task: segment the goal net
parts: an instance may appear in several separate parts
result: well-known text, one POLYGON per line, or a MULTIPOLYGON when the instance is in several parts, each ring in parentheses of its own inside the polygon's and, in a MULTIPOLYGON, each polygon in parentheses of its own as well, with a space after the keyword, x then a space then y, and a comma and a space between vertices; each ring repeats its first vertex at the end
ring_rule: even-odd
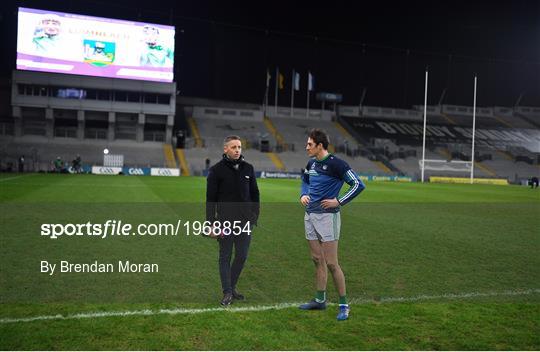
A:
POLYGON ((419 161, 419 164, 420 169, 424 168, 424 170, 429 171, 433 175, 440 175, 440 176, 452 174, 452 175, 468 173, 466 174, 469 175, 471 171, 472 165, 472 161, 449 160, 425 159, 423 164, 423 162, 421 158, 419 161))
POLYGON ((105 154, 103 163, 105 167, 123 167, 124 165, 124 155, 116 154, 105 154))

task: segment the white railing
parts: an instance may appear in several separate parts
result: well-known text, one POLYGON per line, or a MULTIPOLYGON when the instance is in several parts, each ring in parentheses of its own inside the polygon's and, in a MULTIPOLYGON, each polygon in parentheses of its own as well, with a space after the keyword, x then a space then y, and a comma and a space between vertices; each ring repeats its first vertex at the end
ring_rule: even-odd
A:
POLYGON ((223 119, 230 120, 253 121, 263 121, 263 113, 262 111, 243 109, 228 108, 214 107, 201 107, 195 106, 193 109, 193 117, 197 119, 223 119))
POLYGON ((356 106, 340 106, 339 109, 340 114, 342 115, 354 117, 360 117, 365 116, 383 118, 403 120, 418 120, 422 119, 422 113, 416 110, 391 108, 368 106, 363 106, 360 110, 360 107, 356 106))
POLYGON ((279 118, 296 119, 316 121, 332 121, 335 115, 333 111, 326 110, 312 109, 309 110, 309 115, 307 109, 301 108, 294 108, 291 114, 291 107, 277 106, 277 114, 275 107, 269 106, 266 113, 270 118, 279 118))
POLYGON ((494 107, 493 110, 494 115, 496 116, 509 117, 511 118, 513 114, 513 110, 512 108, 502 107, 494 107))
POLYGON ((338 109, 340 115, 342 116, 359 117, 360 115, 360 110, 359 106, 348 106, 340 105, 338 109))
MULTIPOLYGON (((435 105, 433 106, 427 106, 426 109, 426 113, 429 115, 440 115, 441 111, 441 106, 439 105, 435 105)), ((414 105, 413 108, 421 112, 422 118, 423 118, 424 105, 414 105)))
MULTIPOLYGON (((473 116, 473 107, 468 106, 448 105, 442 105, 442 112, 449 115, 473 116)), ((493 108, 480 108, 476 107, 476 117, 494 117, 494 113, 493 108)))
POLYGON ((540 108, 534 107, 516 107, 515 110, 516 112, 529 116, 537 118, 540 118, 540 108))

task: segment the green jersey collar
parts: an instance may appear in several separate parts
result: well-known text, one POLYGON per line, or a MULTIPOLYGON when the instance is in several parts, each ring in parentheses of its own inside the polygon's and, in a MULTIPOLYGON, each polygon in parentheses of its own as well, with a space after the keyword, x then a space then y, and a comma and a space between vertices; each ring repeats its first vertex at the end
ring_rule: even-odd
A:
POLYGON ((318 162, 322 162, 328 159, 332 154, 330 153, 328 153, 323 159, 319 160, 315 157, 315 161, 318 162))

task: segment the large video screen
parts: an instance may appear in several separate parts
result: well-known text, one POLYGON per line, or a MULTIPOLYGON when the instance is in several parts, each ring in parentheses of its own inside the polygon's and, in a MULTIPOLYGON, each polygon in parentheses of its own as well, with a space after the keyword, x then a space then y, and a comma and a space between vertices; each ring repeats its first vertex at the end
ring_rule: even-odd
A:
POLYGON ((153 24, 80 15, 19 7, 18 18, 17 49, 17 69, 104 77, 169 82, 173 82, 174 46, 175 29, 171 26, 153 24))

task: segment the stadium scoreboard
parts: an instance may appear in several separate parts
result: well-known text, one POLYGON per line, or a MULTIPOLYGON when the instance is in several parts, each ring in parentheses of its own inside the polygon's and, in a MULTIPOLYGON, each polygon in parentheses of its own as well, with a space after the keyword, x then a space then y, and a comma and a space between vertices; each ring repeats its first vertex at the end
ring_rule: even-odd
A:
POLYGON ((143 80, 163 82, 173 82, 175 28, 171 26, 81 15, 19 7, 18 12, 17 51, 17 69, 35 71, 115 78, 143 80))

